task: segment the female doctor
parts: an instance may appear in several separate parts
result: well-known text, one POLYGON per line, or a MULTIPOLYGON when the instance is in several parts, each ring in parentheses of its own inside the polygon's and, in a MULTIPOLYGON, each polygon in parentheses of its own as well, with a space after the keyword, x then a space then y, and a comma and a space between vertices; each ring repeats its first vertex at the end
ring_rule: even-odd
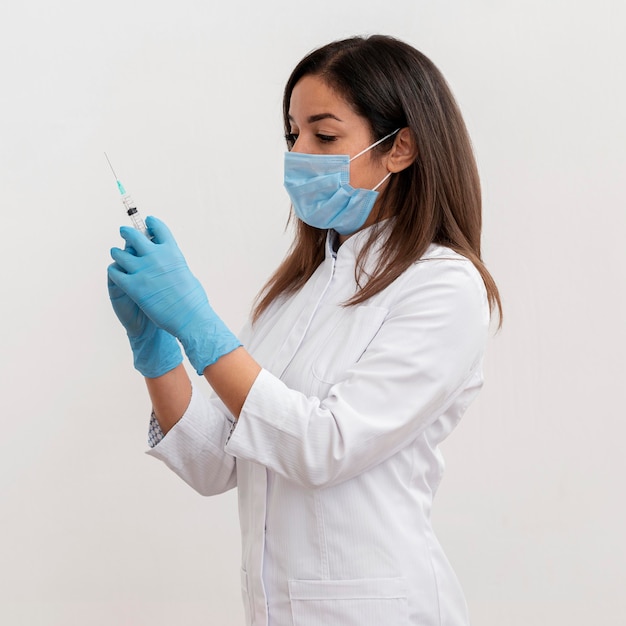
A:
POLYGON ((212 495, 237 487, 242 537, 241 579, 247 623, 256 626, 461 626, 469 622, 461 588, 431 528, 430 510, 444 468, 438 445, 451 432, 482 385, 481 363, 492 309, 501 307, 497 289, 480 258, 481 204, 477 170, 462 117, 441 74, 425 56, 407 44, 383 35, 334 42, 309 54, 295 67, 284 92, 284 121, 286 133, 285 184, 296 218, 296 236, 289 253, 263 289, 246 330, 237 339, 215 313, 167 227, 154 217, 147 220, 152 241, 131 228, 121 227, 126 249, 113 248, 108 275, 112 306, 127 331, 136 368, 144 375, 153 408, 150 451, 201 494, 212 495), (194 389, 182 365, 179 341, 195 370, 207 380, 214 392, 210 400, 194 389))

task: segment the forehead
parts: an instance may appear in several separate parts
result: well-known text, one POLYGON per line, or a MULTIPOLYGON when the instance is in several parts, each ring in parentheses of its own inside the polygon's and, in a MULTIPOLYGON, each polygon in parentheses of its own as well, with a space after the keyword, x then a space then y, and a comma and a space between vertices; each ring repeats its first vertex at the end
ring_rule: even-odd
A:
POLYGON ((359 117, 348 102, 319 76, 311 75, 306 75, 299 80, 294 87, 291 96, 289 106, 289 117, 297 123, 304 123, 312 117, 327 114, 337 118, 341 121, 348 121, 354 118, 359 117))

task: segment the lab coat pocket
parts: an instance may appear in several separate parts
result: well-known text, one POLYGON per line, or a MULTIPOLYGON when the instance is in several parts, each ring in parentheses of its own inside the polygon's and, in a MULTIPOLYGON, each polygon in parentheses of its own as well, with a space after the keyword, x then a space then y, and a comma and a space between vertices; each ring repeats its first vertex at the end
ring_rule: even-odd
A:
POLYGON ((334 580, 289 580, 289 592, 294 626, 318 626, 322 624, 348 626, 380 626, 384 624, 396 626, 408 626, 407 581, 403 578, 382 578, 380 579, 334 580))
POLYGON ((388 308, 373 306, 343 307, 337 314, 337 319, 333 329, 320 345, 320 349, 312 365, 312 372, 314 377, 322 382, 333 384, 340 381, 350 367, 357 363, 380 328, 388 312, 388 308))

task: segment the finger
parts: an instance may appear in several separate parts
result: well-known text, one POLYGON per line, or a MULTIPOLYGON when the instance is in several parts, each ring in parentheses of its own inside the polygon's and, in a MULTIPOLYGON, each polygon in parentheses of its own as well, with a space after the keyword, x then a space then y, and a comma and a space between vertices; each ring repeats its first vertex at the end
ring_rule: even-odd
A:
POLYGON ((126 245, 126 248, 132 248, 136 256, 142 256, 147 254, 154 249, 154 245, 151 240, 142 233, 136 229, 128 226, 122 226, 120 229, 120 234, 125 241, 126 245))
POLYGON ((118 271, 123 272, 118 264, 114 262, 107 269, 107 285, 110 297, 113 299, 120 297, 125 294, 119 286, 112 280, 110 272, 113 267, 118 271))
POLYGON ((123 292, 128 293, 125 287, 129 277, 125 271, 120 267, 118 263, 112 263, 107 269, 108 284, 110 285, 109 290, 113 289, 115 292, 115 287, 116 287, 123 292))
POLYGON ((177 244, 171 232, 164 222, 153 216, 148 216, 145 221, 147 227, 153 236, 153 242, 158 244, 169 243, 177 244))
POLYGON ((115 303, 123 299, 128 298, 127 294, 117 285, 113 281, 109 279, 108 282, 108 292, 111 303, 115 303))
POLYGON ((128 274, 131 274, 137 271, 140 267, 141 263, 140 258, 129 252, 129 251, 114 247, 110 249, 110 254, 114 261, 116 262, 118 271, 124 272, 128 274))

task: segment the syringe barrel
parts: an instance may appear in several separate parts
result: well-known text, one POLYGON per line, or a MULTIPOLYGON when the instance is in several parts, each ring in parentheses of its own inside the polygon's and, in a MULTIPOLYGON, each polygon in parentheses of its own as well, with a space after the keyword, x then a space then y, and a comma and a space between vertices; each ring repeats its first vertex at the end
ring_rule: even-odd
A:
POLYGON ((132 222, 134 227, 141 232, 147 237, 150 238, 150 236, 148 233, 147 228, 143 219, 135 207, 127 210, 127 214, 128 214, 132 222))
POLYGON ((121 197, 126 210, 127 214, 131 220, 133 226, 147 237, 150 238, 147 228, 143 219, 138 211, 134 202, 129 194, 125 194, 121 197))

